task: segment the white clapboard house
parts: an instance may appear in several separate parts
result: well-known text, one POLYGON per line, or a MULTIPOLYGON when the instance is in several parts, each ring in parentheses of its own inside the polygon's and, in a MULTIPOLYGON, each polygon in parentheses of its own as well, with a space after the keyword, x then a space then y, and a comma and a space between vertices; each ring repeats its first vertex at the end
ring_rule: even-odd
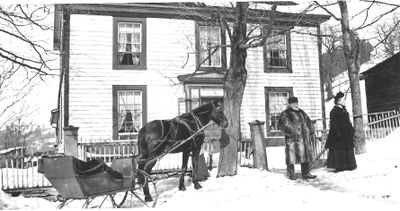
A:
MULTIPOLYGON (((207 70, 225 70, 229 61, 229 39, 225 31, 211 18, 213 13, 218 7, 199 6, 195 3, 188 6, 171 3, 157 4, 132 3, 130 4, 74 4, 56 5, 55 18, 54 48, 60 52, 61 74, 58 99, 58 108, 52 111, 52 123, 57 129, 59 144, 63 139, 63 128, 72 125, 79 128, 79 140, 99 139, 111 141, 134 139, 137 132, 145 123, 155 119, 170 119, 199 105, 223 97, 223 86, 222 75, 208 72, 207 70), (210 56, 211 52, 206 50, 208 45, 220 44, 223 46, 210 56), (198 74, 192 75, 198 66, 198 74), (198 63, 206 58, 206 63, 198 63)), ((248 50, 247 63, 248 77, 241 110, 241 131, 244 137, 250 137, 249 122, 256 120, 265 121, 265 137, 270 142, 283 139, 276 126, 276 117, 286 106, 288 97, 293 95, 299 97, 299 105, 314 119, 321 119, 323 114, 323 95, 320 81, 321 49, 317 35, 320 29, 320 24, 329 19, 329 15, 299 14, 277 12, 274 29, 283 29, 295 26, 284 34, 276 35, 269 38, 265 46, 248 50)), ((249 16, 250 24, 269 24, 268 11, 258 11, 249 16)))

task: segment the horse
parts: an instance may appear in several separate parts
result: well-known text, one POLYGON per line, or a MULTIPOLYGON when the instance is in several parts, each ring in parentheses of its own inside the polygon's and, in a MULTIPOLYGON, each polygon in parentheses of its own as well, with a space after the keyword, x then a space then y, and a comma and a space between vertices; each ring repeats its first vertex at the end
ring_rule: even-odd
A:
MULTIPOLYGON (((186 190, 184 183, 184 177, 187 170, 188 159, 190 154, 192 155, 192 178, 195 190, 203 187, 199 184, 197 176, 199 155, 205 136, 203 131, 199 133, 199 130, 205 127, 212 120, 222 128, 226 128, 228 125, 227 119, 223 112, 223 107, 221 99, 215 101, 202 105, 194 109, 190 112, 186 113, 169 120, 154 120, 146 124, 139 130, 138 137, 138 151, 140 158, 138 165, 139 170, 145 171, 148 175, 156 163, 157 157, 167 153, 177 153, 182 152, 182 173, 179 182, 179 190, 186 190)), ((143 190, 146 202, 152 201, 149 191, 148 184, 144 181, 144 177, 138 177, 140 183, 144 183, 143 190)))

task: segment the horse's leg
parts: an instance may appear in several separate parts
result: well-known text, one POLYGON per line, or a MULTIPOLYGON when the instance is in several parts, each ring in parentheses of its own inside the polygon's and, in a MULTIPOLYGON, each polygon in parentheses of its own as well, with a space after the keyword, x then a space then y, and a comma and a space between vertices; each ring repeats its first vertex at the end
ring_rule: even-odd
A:
MULTIPOLYGON (((153 201, 152 197, 151 197, 149 189, 148 182, 145 181, 146 177, 145 179, 144 175, 138 176, 139 184, 144 184, 143 188, 143 192, 145 196, 145 200, 146 202, 150 202, 153 201)), ((152 162, 154 163, 149 163, 146 167, 146 169, 144 169, 145 165, 145 163, 139 164, 139 169, 145 171, 149 176, 152 169, 156 163, 157 162, 152 162)))
POLYGON ((195 189, 199 189, 203 187, 199 184, 198 177, 198 165, 200 149, 196 148, 192 150, 192 178, 194 186, 195 189))
POLYGON ((189 152, 184 152, 186 151, 182 152, 182 173, 180 177, 179 186, 179 190, 183 190, 182 191, 186 190, 186 188, 184 184, 184 180, 185 174, 187 170, 187 166, 189 157, 189 152))

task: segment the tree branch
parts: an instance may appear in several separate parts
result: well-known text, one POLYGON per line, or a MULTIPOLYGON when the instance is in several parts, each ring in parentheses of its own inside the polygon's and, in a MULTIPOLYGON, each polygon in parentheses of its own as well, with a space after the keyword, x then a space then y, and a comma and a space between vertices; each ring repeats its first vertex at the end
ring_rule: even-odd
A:
POLYGON ((317 1, 313 1, 314 3, 314 4, 318 5, 318 7, 322 8, 324 10, 335 19, 339 21, 342 19, 340 18, 339 18, 335 15, 329 10, 325 7, 327 6, 331 6, 337 4, 337 3, 338 2, 324 5, 322 5, 318 2, 317 1))

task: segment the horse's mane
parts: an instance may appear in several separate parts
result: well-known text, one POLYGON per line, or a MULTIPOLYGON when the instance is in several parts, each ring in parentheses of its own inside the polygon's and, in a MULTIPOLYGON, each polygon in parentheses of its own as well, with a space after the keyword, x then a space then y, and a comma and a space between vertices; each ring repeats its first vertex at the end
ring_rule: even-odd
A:
POLYGON ((181 114, 180 116, 179 114, 179 117, 187 119, 185 118, 192 118, 192 114, 191 114, 192 112, 196 114, 199 114, 197 113, 203 111, 207 110, 208 107, 212 107, 212 105, 211 104, 213 103, 208 103, 203 105, 202 105, 194 109, 190 112, 181 114))

